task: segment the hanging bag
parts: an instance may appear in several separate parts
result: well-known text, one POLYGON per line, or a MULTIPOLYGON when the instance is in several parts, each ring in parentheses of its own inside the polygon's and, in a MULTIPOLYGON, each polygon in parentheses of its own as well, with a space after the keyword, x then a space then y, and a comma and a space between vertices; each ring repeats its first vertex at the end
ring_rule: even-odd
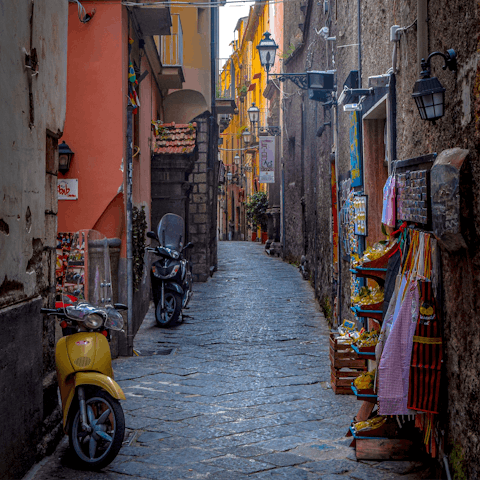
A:
POLYGON ((396 194, 395 187, 396 183, 394 175, 390 175, 387 180, 383 189, 383 199, 382 222, 383 224, 393 228, 395 225, 396 217, 395 213, 396 203, 396 194))

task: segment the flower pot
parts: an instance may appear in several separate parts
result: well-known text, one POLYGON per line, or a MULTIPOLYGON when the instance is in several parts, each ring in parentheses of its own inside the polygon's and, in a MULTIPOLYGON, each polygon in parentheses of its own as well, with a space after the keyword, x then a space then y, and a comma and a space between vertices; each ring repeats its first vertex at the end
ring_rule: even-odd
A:
POLYGON ((268 232, 262 232, 261 236, 262 244, 265 244, 268 239, 268 232))
POLYGON ((257 233, 256 232, 252 232, 252 236, 251 238, 252 242, 255 242, 257 237, 257 233))

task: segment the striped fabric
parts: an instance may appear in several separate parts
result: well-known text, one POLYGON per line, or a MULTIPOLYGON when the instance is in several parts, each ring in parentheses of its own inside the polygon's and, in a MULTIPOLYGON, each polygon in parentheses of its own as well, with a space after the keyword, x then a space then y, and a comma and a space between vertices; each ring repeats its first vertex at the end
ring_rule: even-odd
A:
POLYGON ((378 368, 378 402, 380 415, 406 415, 412 413, 407 406, 413 336, 416 328, 419 308, 419 294, 417 282, 415 281, 407 286, 404 298, 385 344, 378 368))
POLYGON ((442 342, 440 324, 436 310, 435 302, 432 292, 432 282, 421 282, 420 310, 413 342, 412 361, 411 360, 408 408, 424 412, 439 413, 439 398, 441 374, 442 350, 442 342))

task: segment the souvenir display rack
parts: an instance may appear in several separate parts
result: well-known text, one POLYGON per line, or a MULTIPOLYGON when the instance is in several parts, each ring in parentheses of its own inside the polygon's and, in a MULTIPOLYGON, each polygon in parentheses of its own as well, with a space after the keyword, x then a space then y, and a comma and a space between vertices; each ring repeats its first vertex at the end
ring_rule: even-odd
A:
POLYGON ((331 386, 335 394, 352 394, 351 386, 351 382, 367 369, 367 363, 365 359, 361 358, 352 350, 348 344, 338 343, 337 339, 332 332, 330 335, 330 350, 331 372, 331 386))

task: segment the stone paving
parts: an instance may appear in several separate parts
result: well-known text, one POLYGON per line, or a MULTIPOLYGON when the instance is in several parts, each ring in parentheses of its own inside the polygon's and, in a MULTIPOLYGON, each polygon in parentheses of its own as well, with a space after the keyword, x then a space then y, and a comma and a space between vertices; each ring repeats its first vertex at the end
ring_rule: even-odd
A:
POLYGON ((128 398, 122 402, 126 417, 127 434, 124 446, 113 463, 101 473, 72 471, 65 439, 55 453, 28 475, 28 480, 72 479, 155 480, 199 479, 218 480, 269 479, 374 480, 430 478, 420 462, 356 462, 354 450, 345 434, 360 403, 352 396, 334 395, 329 384, 328 326, 314 299, 313 291, 294 266, 265 255, 262 245, 249 242, 219 242, 219 271, 206 283, 195 285, 193 298, 184 323, 172 329, 163 330, 156 327, 151 308, 134 342, 139 357, 118 359, 114 363, 115 376, 128 398))

